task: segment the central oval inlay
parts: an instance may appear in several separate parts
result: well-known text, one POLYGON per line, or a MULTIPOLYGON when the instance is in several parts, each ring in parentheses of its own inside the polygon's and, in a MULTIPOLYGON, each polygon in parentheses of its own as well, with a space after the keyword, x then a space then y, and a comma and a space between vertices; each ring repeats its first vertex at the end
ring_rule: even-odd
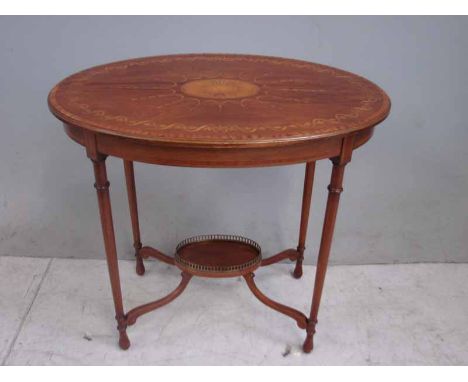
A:
POLYGON ((257 94, 260 88, 256 85, 250 82, 239 80, 218 78, 220 79, 206 79, 190 81, 181 86, 181 91, 185 94, 193 97, 215 99, 235 99, 248 97, 257 94))

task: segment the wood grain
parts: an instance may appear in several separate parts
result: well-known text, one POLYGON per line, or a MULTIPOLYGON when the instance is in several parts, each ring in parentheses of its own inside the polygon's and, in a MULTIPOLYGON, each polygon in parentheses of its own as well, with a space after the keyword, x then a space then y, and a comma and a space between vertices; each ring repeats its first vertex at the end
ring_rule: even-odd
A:
POLYGON ((204 54, 149 57, 103 65, 80 72, 67 78, 54 87, 49 95, 49 105, 52 112, 65 123, 83 128, 93 132, 148 141, 210 146, 239 145, 268 145, 315 139, 345 134, 374 126, 387 116, 390 106, 389 98, 378 86, 363 78, 345 71, 326 66, 303 61, 263 56, 204 54))

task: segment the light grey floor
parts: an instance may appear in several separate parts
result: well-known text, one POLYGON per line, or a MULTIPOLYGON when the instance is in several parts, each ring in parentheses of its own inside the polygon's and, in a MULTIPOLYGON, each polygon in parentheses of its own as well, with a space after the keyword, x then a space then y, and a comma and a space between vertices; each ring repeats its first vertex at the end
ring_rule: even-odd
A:
MULTIPOLYGON (((304 338, 304 332, 296 327, 294 321, 267 308, 253 297, 244 282, 237 279, 218 280, 208 279, 193 279, 182 296, 166 307, 142 317, 127 331, 133 346, 127 351, 118 350, 112 300, 105 261, 99 260, 46 259, 0 257, 0 361, 6 365, 105 365, 109 364, 158 365, 401 365, 421 364, 428 365, 468 364, 468 264, 437 264, 342 266, 329 267, 313 352, 307 356, 298 349, 304 338)), ((145 277, 136 276, 131 261, 121 261, 120 266, 126 308, 158 298, 175 287, 179 280, 179 271, 160 263, 149 261, 145 277)), ((268 295, 304 311, 309 308, 314 267, 306 266, 302 280, 295 280, 290 275, 291 265, 278 265, 258 270, 256 280, 261 289, 268 295)))

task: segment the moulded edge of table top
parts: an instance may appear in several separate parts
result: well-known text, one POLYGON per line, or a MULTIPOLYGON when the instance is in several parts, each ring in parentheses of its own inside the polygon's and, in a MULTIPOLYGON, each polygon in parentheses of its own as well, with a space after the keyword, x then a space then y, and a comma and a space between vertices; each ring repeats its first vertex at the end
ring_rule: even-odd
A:
MULTIPOLYGON (((130 134, 106 129, 88 122, 76 119, 59 111, 62 107, 52 100, 55 92, 60 84, 68 78, 80 73, 104 67, 109 64, 97 65, 75 73, 67 77, 61 81, 49 92, 47 100, 49 109, 53 115, 67 125, 89 131, 89 132, 110 135, 117 137, 127 138, 162 146, 169 145, 175 146, 209 148, 232 147, 261 147, 290 145, 305 141, 318 140, 330 137, 343 136, 362 130, 368 129, 377 125, 387 118, 390 112, 391 106, 391 100, 383 89, 371 81, 363 77, 348 71, 325 65, 313 63, 303 60, 269 56, 243 55, 238 55, 240 56, 269 58, 274 59, 280 59, 295 62, 309 64, 313 64, 340 71, 367 82, 373 85, 383 97, 383 102, 380 108, 367 120, 360 121, 360 126, 323 133, 317 133, 306 136, 290 137, 283 138, 255 139, 247 141, 226 140, 218 141, 187 140, 181 139, 144 138, 130 134)), ((175 56, 215 56, 216 54, 181 54, 175 56)), ((115 61, 110 64, 120 64, 130 62, 137 59, 128 59, 128 60, 115 61)), ((165 55, 153 57, 169 57, 175 55, 165 55)), ((138 59, 152 58, 153 56, 138 59)), ((235 54, 232 56, 239 56, 235 54)))

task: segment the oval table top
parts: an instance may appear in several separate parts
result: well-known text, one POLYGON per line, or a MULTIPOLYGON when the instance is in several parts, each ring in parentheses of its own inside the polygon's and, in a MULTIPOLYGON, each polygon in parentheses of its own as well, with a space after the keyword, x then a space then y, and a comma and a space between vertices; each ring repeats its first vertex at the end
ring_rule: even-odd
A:
MULTIPOLYGON (((55 116, 64 122, 68 134, 82 144, 81 134, 92 133, 104 139, 114 139, 112 144, 102 144, 109 154, 125 157, 138 150, 134 148, 123 154, 116 146, 128 144, 158 147, 184 147, 191 150, 230 148, 235 151, 244 148, 277 148, 340 137, 356 132, 363 132, 360 145, 370 137, 372 128, 388 116, 391 102, 383 90, 368 80, 348 72, 327 66, 298 60, 263 56, 224 54, 188 54, 150 57, 117 62, 91 68, 72 75, 59 83, 51 90, 48 100, 50 109, 55 116)), ((134 159, 154 163, 203 166, 212 164, 162 159, 157 153, 151 159, 145 155, 133 154, 134 159)), ((291 164, 309 159, 304 156, 290 159, 291 164)), ((260 165, 281 164, 289 161, 284 159, 260 165)))

